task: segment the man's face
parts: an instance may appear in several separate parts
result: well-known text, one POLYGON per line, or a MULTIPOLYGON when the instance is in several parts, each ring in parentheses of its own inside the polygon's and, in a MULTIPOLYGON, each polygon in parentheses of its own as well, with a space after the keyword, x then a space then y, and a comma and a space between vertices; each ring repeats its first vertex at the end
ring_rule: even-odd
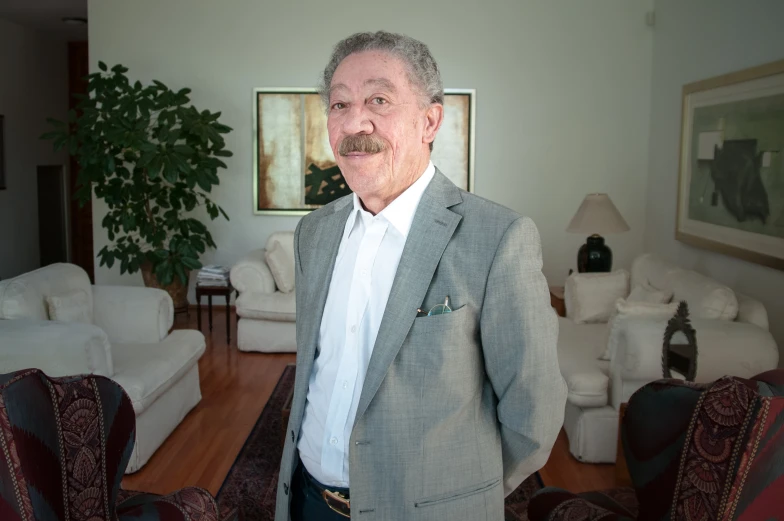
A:
POLYGON ((370 210, 376 213, 413 183, 425 169, 429 160, 429 143, 433 141, 443 118, 443 106, 435 104, 422 109, 420 91, 409 82, 404 62, 391 54, 381 51, 368 51, 349 55, 338 66, 333 76, 329 94, 328 123, 329 141, 337 162, 349 186, 370 210), (373 201, 384 201, 380 206, 373 201))

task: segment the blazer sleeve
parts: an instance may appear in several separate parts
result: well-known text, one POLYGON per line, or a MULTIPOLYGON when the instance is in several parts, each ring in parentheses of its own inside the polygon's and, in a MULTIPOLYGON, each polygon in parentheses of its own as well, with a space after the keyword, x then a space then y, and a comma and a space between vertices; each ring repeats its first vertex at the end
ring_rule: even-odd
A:
POLYGON ((566 398, 566 385, 560 373, 557 356, 558 323, 556 314, 550 305, 548 285, 542 271, 541 241, 537 228, 530 218, 520 217, 509 226, 499 245, 489 273, 480 321, 481 340, 486 371, 498 399, 497 412, 502 438, 504 494, 509 495, 527 477, 541 468, 546 462, 563 423, 566 398))

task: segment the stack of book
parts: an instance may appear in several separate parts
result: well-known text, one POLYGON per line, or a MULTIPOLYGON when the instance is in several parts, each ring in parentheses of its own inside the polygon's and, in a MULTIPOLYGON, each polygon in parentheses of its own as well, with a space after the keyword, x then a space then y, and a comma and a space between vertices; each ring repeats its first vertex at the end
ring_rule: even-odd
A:
POLYGON ((197 277, 197 283, 202 286, 212 286, 227 287, 229 283, 229 273, 230 269, 228 267, 217 265, 206 265, 200 270, 197 277))

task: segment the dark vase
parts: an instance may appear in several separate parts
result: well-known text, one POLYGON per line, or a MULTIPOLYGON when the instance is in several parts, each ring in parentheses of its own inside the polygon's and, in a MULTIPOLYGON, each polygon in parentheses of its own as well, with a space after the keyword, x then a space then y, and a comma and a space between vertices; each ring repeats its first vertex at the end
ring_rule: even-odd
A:
POLYGON ((588 237, 586 243, 582 245, 578 252, 578 257, 577 262, 578 268, 578 272, 610 272, 612 265, 612 251, 605 243, 604 238, 598 235, 593 235, 588 237))

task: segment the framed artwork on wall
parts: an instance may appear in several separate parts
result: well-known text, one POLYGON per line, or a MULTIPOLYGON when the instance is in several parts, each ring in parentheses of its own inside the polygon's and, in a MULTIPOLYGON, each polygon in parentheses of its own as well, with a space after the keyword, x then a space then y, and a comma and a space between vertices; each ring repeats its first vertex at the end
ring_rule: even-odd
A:
MULTIPOLYGON (((340 172, 328 141, 326 110, 316 89, 288 88, 258 88, 254 90, 253 113, 254 120, 253 195, 254 214, 303 215, 351 192, 340 172)), ((473 191, 475 99, 475 89, 445 89, 445 117, 435 141, 432 156, 433 163, 458 186, 468 191, 473 191)))
POLYGON ((775 62, 683 86, 680 166, 676 224, 676 239, 682 242, 771 267, 784 270, 784 60, 775 62))
POLYGON ((4 136, 4 116, 0 114, 0 190, 6 189, 6 163, 5 159, 4 136))

